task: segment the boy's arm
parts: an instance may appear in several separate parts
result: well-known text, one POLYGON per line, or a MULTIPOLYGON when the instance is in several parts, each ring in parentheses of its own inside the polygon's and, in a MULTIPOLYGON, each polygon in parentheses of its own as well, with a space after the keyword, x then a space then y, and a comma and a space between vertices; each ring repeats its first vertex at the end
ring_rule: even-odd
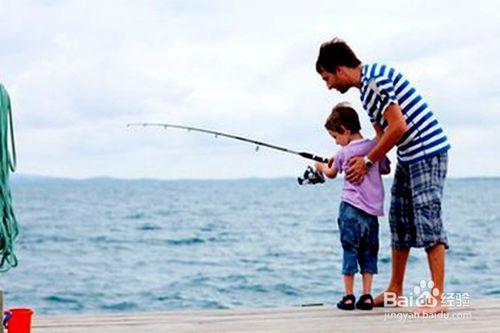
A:
POLYGON ((390 165, 391 163, 389 159, 387 156, 383 156, 381 160, 378 162, 380 163, 379 166, 380 174, 385 175, 389 174, 391 170, 390 165))
POLYGON ((317 162, 315 163, 315 167, 318 171, 322 173, 328 178, 332 179, 336 177, 338 173, 338 169, 334 166, 333 165, 333 158, 331 158, 328 162, 328 164, 321 163, 317 162))

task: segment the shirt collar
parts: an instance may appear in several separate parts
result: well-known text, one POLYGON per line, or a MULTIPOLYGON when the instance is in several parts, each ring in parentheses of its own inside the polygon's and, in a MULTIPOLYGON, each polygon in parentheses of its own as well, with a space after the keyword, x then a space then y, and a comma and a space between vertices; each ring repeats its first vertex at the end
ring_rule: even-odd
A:
POLYGON ((363 142, 369 140, 368 138, 364 138, 360 139, 357 139, 350 142, 349 142, 348 146, 351 145, 352 145, 363 142))

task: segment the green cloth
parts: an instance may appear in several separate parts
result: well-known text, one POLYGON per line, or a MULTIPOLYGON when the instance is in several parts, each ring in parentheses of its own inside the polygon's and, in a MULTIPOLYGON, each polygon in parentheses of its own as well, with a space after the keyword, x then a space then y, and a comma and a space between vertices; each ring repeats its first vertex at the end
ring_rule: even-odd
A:
POLYGON ((4 272, 17 265, 17 259, 14 252, 14 244, 19 232, 17 222, 12 205, 11 190, 9 184, 9 173, 15 171, 16 165, 16 158, 11 105, 9 96, 4 86, 0 83, 0 223, 0 272, 4 272), (12 155, 9 151, 9 138, 10 144, 12 155))

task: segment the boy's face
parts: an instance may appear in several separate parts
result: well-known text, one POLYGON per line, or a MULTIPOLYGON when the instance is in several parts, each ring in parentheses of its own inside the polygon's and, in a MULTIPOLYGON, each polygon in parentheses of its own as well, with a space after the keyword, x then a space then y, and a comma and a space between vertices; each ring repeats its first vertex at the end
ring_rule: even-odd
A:
POLYGON ((348 130, 344 130, 344 133, 342 134, 338 132, 334 131, 328 130, 329 133, 335 141, 337 145, 344 146, 346 146, 350 141, 350 135, 348 130))

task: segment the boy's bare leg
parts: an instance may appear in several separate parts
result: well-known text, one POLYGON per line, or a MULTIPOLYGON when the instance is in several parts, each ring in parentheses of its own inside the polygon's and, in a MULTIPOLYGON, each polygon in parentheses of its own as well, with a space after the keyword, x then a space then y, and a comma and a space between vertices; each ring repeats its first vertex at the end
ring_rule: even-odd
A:
MULTIPOLYGON (((345 296, 347 295, 354 294, 353 290, 354 284, 354 275, 348 275, 344 274, 343 276, 345 288, 345 296)), ((346 302, 348 304, 353 303, 350 300, 346 302)))
POLYGON ((439 294, 436 296, 431 294, 434 298, 435 302, 432 303, 437 305, 434 306, 425 306, 417 308, 413 313, 420 314, 425 314, 440 313, 448 311, 446 305, 442 303, 444 292, 445 266, 445 246, 442 244, 437 244, 430 249, 427 254, 429 266, 431 274, 432 281, 434 282, 434 288, 438 288, 439 294))
POLYGON ((384 306, 384 297, 385 293, 392 293, 396 294, 396 298, 403 295, 403 285, 405 273, 406 266, 410 250, 410 248, 398 249, 392 247, 392 266, 391 279, 389 285, 385 291, 375 297, 374 302, 374 306, 384 306))
MULTIPOLYGON (((363 294, 371 294, 371 290, 373 277, 373 274, 369 273, 364 273, 363 275, 362 273, 363 287, 363 294)), ((368 299, 364 302, 368 303, 371 301, 368 299)))

